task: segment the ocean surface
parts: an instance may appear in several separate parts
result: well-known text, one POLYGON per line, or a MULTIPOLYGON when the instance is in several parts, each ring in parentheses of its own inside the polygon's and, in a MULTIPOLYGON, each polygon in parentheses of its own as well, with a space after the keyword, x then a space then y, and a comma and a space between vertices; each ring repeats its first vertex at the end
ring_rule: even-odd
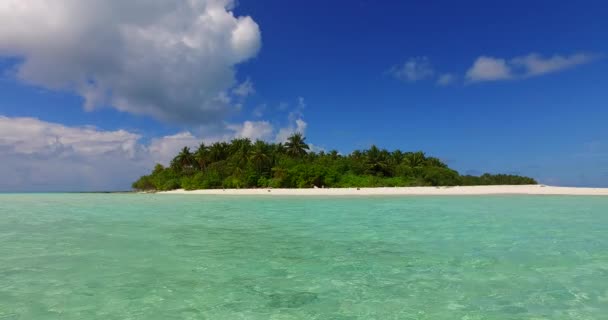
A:
POLYGON ((608 197, 504 196, 315 198, 281 198, 175 195, 103 194, 0 194, 0 319, 413 319, 548 319, 608 319, 608 197))

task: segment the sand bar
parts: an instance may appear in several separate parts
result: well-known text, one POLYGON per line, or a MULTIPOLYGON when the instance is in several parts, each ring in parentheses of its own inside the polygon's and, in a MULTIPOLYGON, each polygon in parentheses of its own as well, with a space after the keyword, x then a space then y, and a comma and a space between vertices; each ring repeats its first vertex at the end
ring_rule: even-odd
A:
POLYGON ((516 195, 587 195, 608 196, 608 188, 589 188, 567 187, 559 187, 540 185, 503 185, 499 186, 466 186, 444 187, 393 187, 371 188, 321 188, 299 189, 270 189, 266 188, 254 189, 213 189, 186 191, 182 189, 158 193, 163 194, 180 194, 203 195, 252 195, 295 196, 376 196, 393 195, 397 196, 401 195, 405 196, 412 195, 507 195, 511 194, 516 195))

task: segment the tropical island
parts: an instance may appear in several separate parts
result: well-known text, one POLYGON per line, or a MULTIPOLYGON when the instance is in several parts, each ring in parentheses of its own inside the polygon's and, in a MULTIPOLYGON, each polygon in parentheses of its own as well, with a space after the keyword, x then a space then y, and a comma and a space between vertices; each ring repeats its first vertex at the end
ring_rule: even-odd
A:
POLYGON ((296 133, 289 137, 285 143, 270 143, 260 140, 253 142, 249 139, 243 138, 235 139, 229 142, 217 142, 208 146, 203 143, 193 152, 186 146, 173 159, 168 167, 157 164, 151 174, 140 177, 132 186, 135 190, 146 191, 165 191, 179 189, 191 190, 204 189, 277 188, 327 188, 437 186, 515 185, 525 185, 538 184, 533 178, 503 174, 484 174, 480 176, 462 175, 450 168, 438 158, 428 156, 423 152, 404 152, 400 150, 389 151, 373 145, 368 150, 356 150, 347 155, 343 155, 334 150, 329 152, 320 151, 316 152, 311 151, 302 134, 296 133))

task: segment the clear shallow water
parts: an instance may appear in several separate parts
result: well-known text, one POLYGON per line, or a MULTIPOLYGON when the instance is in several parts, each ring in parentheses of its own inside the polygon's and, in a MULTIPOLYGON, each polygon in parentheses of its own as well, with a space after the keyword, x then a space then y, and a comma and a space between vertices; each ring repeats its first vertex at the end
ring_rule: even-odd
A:
POLYGON ((606 319, 608 312, 608 198, 509 196, 495 197, 277 198, 159 195, 51 194, 47 195, 0 195, 0 319, 464 319, 606 319))

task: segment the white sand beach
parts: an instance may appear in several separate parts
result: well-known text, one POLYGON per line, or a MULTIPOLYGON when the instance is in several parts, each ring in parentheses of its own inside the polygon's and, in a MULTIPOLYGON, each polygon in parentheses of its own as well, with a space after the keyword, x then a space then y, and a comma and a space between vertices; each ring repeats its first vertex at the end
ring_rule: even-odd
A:
POLYGON ((270 189, 266 188, 256 189, 212 189, 187 191, 182 189, 170 191, 158 192, 161 194, 180 194, 203 195, 251 195, 294 196, 369 196, 400 195, 404 196, 413 195, 506 195, 512 194, 515 195, 587 195, 608 196, 608 188, 594 188, 560 187, 540 185, 501 185, 499 186, 465 186, 443 187, 392 187, 370 188, 327 188, 293 189, 270 189))

